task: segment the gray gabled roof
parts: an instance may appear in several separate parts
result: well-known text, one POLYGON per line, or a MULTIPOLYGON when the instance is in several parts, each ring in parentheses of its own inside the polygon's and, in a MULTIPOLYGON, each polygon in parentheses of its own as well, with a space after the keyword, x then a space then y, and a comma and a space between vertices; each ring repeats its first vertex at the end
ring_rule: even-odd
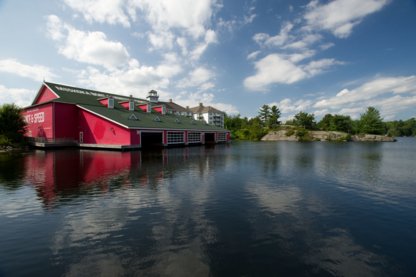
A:
MULTIPOLYGON (((137 105, 149 102, 139 98, 133 98, 135 102, 134 111, 129 111, 119 103, 132 99, 125 96, 109 93, 80 88, 47 82, 43 84, 53 91, 58 97, 57 98, 46 102, 57 102, 74 104, 81 108, 125 127, 135 129, 145 128, 170 129, 198 130, 229 131, 213 125, 206 125, 201 121, 195 121, 195 124, 191 124, 192 119, 187 117, 169 114, 163 115, 153 109, 150 114, 137 107, 137 105), (97 100, 110 96, 114 97, 114 108, 108 108, 97 100), (133 114, 138 118, 133 120, 129 118, 133 114), (162 121, 158 122, 154 121, 157 116, 162 121), (181 123, 173 123, 177 117, 181 123)), ((163 103, 158 103, 159 106, 163 103)), ((43 86, 39 89, 42 90, 43 86)))

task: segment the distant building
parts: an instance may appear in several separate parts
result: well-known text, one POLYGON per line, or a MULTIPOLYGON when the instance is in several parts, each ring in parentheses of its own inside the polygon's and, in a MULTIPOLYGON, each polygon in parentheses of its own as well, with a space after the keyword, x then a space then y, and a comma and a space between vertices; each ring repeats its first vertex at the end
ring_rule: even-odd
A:
POLYGON ((192 108, 188 109, 193 113, 193 118, 200 121, 204 121, 211 125, 214 125, 218 127, 224 128, 224 112, 221 111, 214 108, 210 106, 205 107, 202 103, 199 103, 199 106, 192 108))

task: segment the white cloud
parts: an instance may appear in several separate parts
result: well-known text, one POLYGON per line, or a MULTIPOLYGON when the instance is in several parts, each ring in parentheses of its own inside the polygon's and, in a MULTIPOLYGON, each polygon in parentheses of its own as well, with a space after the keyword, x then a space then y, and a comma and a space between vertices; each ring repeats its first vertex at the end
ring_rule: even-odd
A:
POLYGON ((260 52, 261 54, 261 51, 257 51, 253 52, 247 56, 247 59, 255 59, 260 52))
POLYGON ((271 54, 256 62, 255 63, 255 68, 257 69, 257 73, 253 76, 248 77, 244 81, 244 85, 247 89, 261 91, 267 90, 267 86, 273 83, 283 83, 290 84, 306 78, 307 74, 300 68, 291 62, 287 60, 282 59, 279 55, 275 54, 271 54))
POLYGON ((178 95, 174 97, 174 102, 181 103, 182 106, 187 106, 194 107, 198 105, 198 103, 203 103, 204 106, 210 106, 222 111, 224 111, 228 114, 237 114, 239 113, 237 109, 234 105, 217 102, 215 100, 215 96, 213 93, 209 93, 200 91, 193 93, 194 92, 183 91, 178 95))
POLYGON ((322 37, 320 34, 306 34, 302 36, 300 40, 297 41, 286 45, 281 48, 283 49, 305 49, 311 44, 323 38, 322 37))
POLYGON ((178 84, 175 86, 181 88, 188 87, 193 87, 201 85, 209 80, 215 76, 214 72, 202 67, 200 67, 189 73, 189 77, 188 78, 184 78, 178 81, 178 84))
POLYGON ((342 38, 348 37, 351 33, 354 26, 360 23, 364 17, 381 9, 390 1, 388 0, 334 0, 325 5, 319 5, 317 0, 312 0, 307 6, 307 11, 304 15, 304 19, 307 21, 309 29, 325 30, 329 30, 336 36, 342 38))
POLYGON ((0 60, 0 72, 4 72, 16 74, 23 77, 27 77, 32 79, 36 81, 41 81, 45 79, 51 80, 60 77, 52 73, 51 73, 49 68, 44 66, 38 65, 34 65, 32 66, 23 64, 14 59, 8 59, 4 60, 0 60))
POLYGON ((255 14, 251 14, 250 16, 246 16, 245 14, 244 19, 244 24, 248 24, 253 22, 253 21, 257 15, 255 14))
POLYGON ((253 36, 253 40, 260 45, 264 44, 270 47, 273 46, 280 46, 284 44, 289 37, 288 32, 292 29, 294 25, 293 24, 289 22, 285 22, 282 26, 279 35, 278 35, 271 37, 267 34, 263 33, 258 33, 253 36))
POLYGON ((292 105, 292 100, 288 98, 286 98, 279 102, 275 102, 268 104, 270 107, 275 106, 280 110, 282 114, 288 113, 296 111, 304 111, 309 108, 313 101, 309 100, 302 100, 304 99, 299 100, 293 104, 292 105))
POLYGON ((334 97, 333 97, 319 101, 313 107, 326 107, 334 109, 338 108, 340 109, 352 106, 363 101, 372 99, 380 95, 388 93, 398 94, 407 93, 416 94, 416 75, 406 77, 381 77, 374 80, 366 83, 355 89, 350 91, 345 89, 340 92, 334 97))
POLYGON ((217 43, 217 36, 214 30, 207 30, 205 37, 205 41, 201 43, 190 53, 193 60, 198 60, 204 51, 205 51, 209 44, 213 43, 217 43))
POLYGON ((319 46, 321 49, 322 50, 326 50, 334 46, 336 44, 332 43, 326 43, 328 44, 324 44, 319 46))
POLYGON ((90 23, 94 21, 101 23, 107 22, 107 23, 112 25, 116 24, 120 24, 126 27, 130 27, 129 19, 127 15, 124 13, 123 8, 124 0, 115 0, 107 1, 103 0, 99 1, 95 0, 85 0, 81 1, 77 0, 64 0, 66 4, 79 13, 83 14, 84 18, 90 23))
POLYGON ((327 109, 321 109, 323 110, 318 110, 314 112, 314 115, 317 116, 325 115, 329 113, 329 110, 327 109))
POLYGON ((187 42, 186 38, 182 37, 178 37, 176 41, 179 46, 181 47, 182 51, 182 55, 187 55, 188 53, 187 46, 187 42))
POLYGON ((312 76, 322 73, 324 69, 334 65, 341 65, 345 63, 343 62, 337 61, 333 59, 324 59, 317 61, 313 61, 311 62, 307 65, 303 67, 304 70, 310 73, 311 77, 312 76))
POLYGON ((262 42, 270 37, 268 34, 262 33, 258 33, 254 35, 253 38, 254 41, 259 44, 262 44, 262 42))
POLYGON ((296 63, 304 59, 309 58, 315 55, 316 53, 316 51, 314 50, 306 50, 301 53, 297 53, 286 55, 284 55, 287 59, 294 63, 296 63))
POLYGON ((163 63, 156 67, 148 66, 140 66, 136 60, 131 60, 128 65, 120 69, 115 69, 109 72, 102 72, 94 67, 89 67, 85 76, 79 80, 80 83, 94 88, 98 90, 106 91, 124 95, 128 95, 132 94, 136 97, 140 97, 145 98, 151 89, 156 89, 162 97, 168 98, 172 96, 164 91, 158 91, 161 89, 167 88, 170 83, 171 78, 182 72, 182 68, 174 60, 170 55, 165 55, 166 60, 163 63))
MULTIPOLYGON (((336 64, 343 64, 333 59, 325 59, 317 61, 313 61, 306 65, 296 66, 291 60, 287 60, 277 54, 271 54, 254 63, 257 70, 256 74, 245 79, 244 82, 244 86, 250 90, 261 91, 266 91, 269 85, 275 83, 280 83, 291 84, 306 78, 311 77, 322 72, 322 70, 336 64)), ((290 59, 295 60, 301 59, 303 57, 292 57, 291 55, 290 59)))
POLYGON ((0 86, 0 106, 6 103, 10 103, 8 104, 14 103, 19 106, 22 107, 29 106, 36 95, 37 92, 35 90, 31 90, 15 88, 11 88, 9 89, 1 85, 0 86))
POLYGON ((128 10, 133 19, 137 19, 136 10, 137 8, 141 9, 145 14, 146 19, 151 25, 156 32, 178 28, 179 29, 183 29, 194 38, 197 38, 205 35, 206 31, 205 26, 209 24, 210 20, 216 9, 220 8, 222 6, 215 0, 202 0, 198 1, 190 0, 173 1, 167 0, 132 0, 128 2, 128 10))
POLYGON ((168 32, 160 32, 156 34, 152 33, 148 33, 148 37, 150 42, 153 46, 154 47, 158 49, 159 48, 167 48, 171 49, 173 45, 174 36, 171 32, 167 31, 168 32))
POLYGON ((67 24, 63 24, 57 16, 51 15, 47 17, 47 36, 55 40, 60 41, 59 53, 70 59, 86 63, 97 65, 101 65, 107 68, 111 68, 125 65, 129 60, 129 54, 126 48, 119 42, 109 41, 104 33, 100 32, 85 32, 77 30, 67 24))

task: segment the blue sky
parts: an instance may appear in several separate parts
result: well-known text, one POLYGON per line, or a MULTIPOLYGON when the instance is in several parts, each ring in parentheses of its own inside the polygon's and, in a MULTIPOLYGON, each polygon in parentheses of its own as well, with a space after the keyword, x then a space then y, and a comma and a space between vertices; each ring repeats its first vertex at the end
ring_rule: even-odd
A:
POLYGON ((126 95, 145 97, 151 89, 158 90, 161 100, 171 99, 184 106, 195 106, 200 102, 234 114, 250 117, 256 116, 260 107, 265 104, 276 105, 281 109, 283 121, 300 111, 313 112, 318 120, 327 113, 351 115, 355 119, 369 106, 376 106, 386 120, 416 118, 416 0, 276 0, 272 1, 168 0, 56 0, 52 1, 0 0, 0 32, 2 39, 0 46, 0 104, 14 102, 22 106, 30 104, 43 80, 126 95))

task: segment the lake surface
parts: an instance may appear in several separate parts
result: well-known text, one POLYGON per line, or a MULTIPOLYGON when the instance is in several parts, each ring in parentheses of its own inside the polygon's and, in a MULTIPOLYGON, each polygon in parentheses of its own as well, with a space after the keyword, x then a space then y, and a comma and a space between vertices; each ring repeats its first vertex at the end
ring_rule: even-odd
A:
POLYGON ((416 138, 399 138, 397 143, 295 142, 235 142, 231 145, 214 145, 121 152, 70 149, 60 150, 32 150, 25 152, 0 153, 0 276, 416 276, 416 138))

